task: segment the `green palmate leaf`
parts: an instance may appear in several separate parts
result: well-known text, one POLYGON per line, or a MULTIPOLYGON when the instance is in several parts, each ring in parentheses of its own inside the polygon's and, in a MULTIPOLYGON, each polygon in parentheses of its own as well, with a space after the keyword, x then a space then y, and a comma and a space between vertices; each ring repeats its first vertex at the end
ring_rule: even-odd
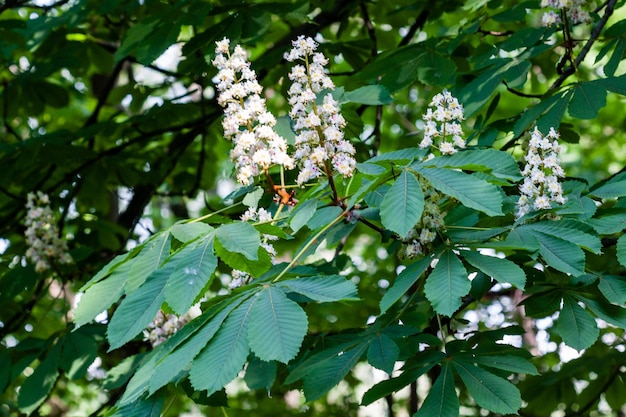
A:
POLYGON ((139 367, 128 382, 123 394, 118 403, 120 405, 132 404, 137 402, 144 394, 148 390, 149 382, 153 375, 153 372, 156 360, 155 355, 155 350, 145 355, 142 359, 139 367))
POLYGON ((424 287, 426 296, 432 304, 435 311, 443 315, 450 316, 456 311, 461 304, 461 297, 467 295, 471 288, 471 283, 468 278, 468 274, 463 265, 456 255, 452 250, 446 250, 441 256, 437 264, 427 279, 424 287))
POLYGON ((596 197, 603 198, 614 198, 626 196, 626 171, 616 175, 611 178, 606 182, 602 182, 593 187, 589 194, 596 197))
POLYGON ((599 335, 599 330, 594 318, 578 304, 576 299, 566 295, 563 299, 563 306, 559 315, 556 328, 566 344, 571 347, 579 351, 590 347, 597 339, 599 335))
POLYGON ((304 377, 303 389, 307 401, 313 401, 319 398, 340 382, 345 376, 356 364, 368 347, 368 343, 362 343, 353 348, 319 361, 311 371, 311 372, 304 377))
POLYGON ((335 206, 330 206, 321 208, 315 212, 313 216, 307 221, 307 227, 312 230, 316 230, 326 226, 342 215, 343 210, 339 207, 335 206))
POLYGON ((329 275, 327 276, 318 276, 298 278, 277 283, 276 287, 288 292, 292 291, 305 296, 315 301, 324 302, 330 302, 344 300, 357 300, 358 297, 356 285, 351 281, 340 275, 329 275))
POLYGON ((177 223, 171 227, 171 232, 172 236, 178 240, 184 243, 190 242, 202 236, 204 236, 212 232, 214 228, 205 223, 199 222, 189 222, 185 223, 177 223))
POLYGON ((406 171, 403 171, 387 192, 384 197, 380 207, 380 215, 383 226, 402 237, 406 236, 419 220, 422 214, 424 206, 424 197, 419 183, 415 176, 406 171))
POLYGON ((384 334, 380 334, 371 341, 367 353, 367 361, 373 366, 390 374, 393 372, 394 367, 399 355, 399 349, 396 343, 388 336, 384 334))
POLYGON ((577 294, 573 294, 573 297, 583 302, 594 315, 610 324, 619 328, 626 328, 626 308, 612 304, 603 300, 597 300, 585 297, 577 294))
POLYGON ((244 380, 249 389, 253 390, 262 389, 269 390, 274 383, 276 376, 277 366, 276 362, 269 362, 263 361, 257 358, 253 358, 249 362, 246 368, 246 372, 244 378, 244 380))
POLYGON ((525 312, 530 317, 542 318, 551 315, 559 309, 562 296, 561 291, 555 290, 552 290, 541 293, 534 294, 523 300, 521 304, 525 306, 525 312))
POLYGON ((462 360, 453 360, 454 368, 461 378, 464 384, 478 405, 491 411, 504 414, 512 414, 517 413, 522 404, 520 392, 513 384, 508 381, 470 363, 462 360))
POLYGON ((391 288, 385 293, 380 302, 381 315, 383 314, 397 301, 398 301, 419 278, 426 270, 430 264, 432 260, 430 257, 425 257, 405 268, 396 278, 391 288))
POLYGON ((169 232, 160 233, 151 238, 145 243, 143 248, 139 254, 129 263, 130 267, 127 280, 124 287, 124 291, 128 294, 132 293, 143 284, 151 273, 161 266, 170 254, 171 244, 171 236, 169 232))
POLYGON ((129 341, 142 331, 155 317, 161 306, 165 300, 165 288, 167 281, 173 270, 173 264, 169 263, 166 266, 153 272, 146 280, 139 289, 126 297, 121 303, 113 315, 107 329, 107 336, 110 346, 110 350, 116 349, 129 341))
POLYGON ((567 91, 562 94, 558 94, 555 96, 560 98, 538 119, 536 125, 539 130, 543 132, 548 132, 551 127, 557 129, 558 129, 560 125, 573 93, 571 91, 567 91))
POLYGON ((626 304, 626 278, 619 276, 609 275, 605 275, 600 277, 598 285, 599 289, 602 293, 610 302, 618 304, 626 304))
POLYGON ((586 225, 577 221, 564 219, 558 222, 548 221, 540 222, 528 225, 522 227, 526 228, 559 238, 573 243, 597 254, 601 253, 601 242, 599 237, 593 234, 593 230, 586 225))
POLYGON ((526 282, 526 277, 524 271, 517 265, 511 261, 495 257, 482 255, 476 252, 462 251, 461 254, 466 261, 486 274, 492 277, 500 283, 509 283, 523 290, 526 282))
POLYGON ((618 262, 623 266, 626 267, 626 235, 623 235, 618 239, 616 249, 616 254, 618 262))
POLYGON ((547 264, 560 271, 576 276, 584 274, 585 260, 584 252, 574 243, 549 235, 541 233, 535 233, 540 246, 539 252, 547 264))
POLYGON ((522 374, 535 375, 540 375, 536 367, 527 359, 520 356, 516 356, 511 354, 507 355, 487 355, 478 353, 468 360, 468 361, 491 368, 522 374))
MULTIPOLYGON (((110 277, 94 284, 82 295, 78 304, 74 311, 74 320, 77 326, 81 326, 91 321, 99 314, 107 309, 121 297, 127 276, 123 273, 113 273, 110 277)), ((121 267, 118 271, 123 272, 121 267)))
POLYGON ((565 99, 565 103, 569 103, 570 94, 567 92, 560 92, 544 100, 542 100, 533 106, 526 110, 515 124, 513 130, 516 137, 520 135, 532 125, 541 115, 545 113, 560 101, 565 99), (562 98, 567 95, 566 99, 562 98))
POLYGON ((125 404, 118 409, 114 409, 107 413, 104 417, 159 417, 162 411, 165 399, 165 395, 156 395, 134 402, 125 404))
POLYGON ((79 291, 85 291, 94 284, 99 281, 108 276, 118 268, 123 265, 127 262, 133 259, 133 255, 134 257, 142 249, 139 245, 129 252, 121 255, 117 256, 110 261, 95 275, 84 285, 80 289, 79 291))
POLYGON ((247 272, 256 277, 260 276, 269 270, 272 266, 271 259, 266 250, 261 247, 257 247, 257 260, 251 260, 239 253, 232 252, 224 248, 218 240, 214 240, 214 246, 215 250, 220 259, 230 267, 236 269, 247 272))
POLYGON ((620 211, 616 211, 611 213, 603 215, 599 217, 590 219, 586 221, 597 233, 602 234, 611 234, 618 233, 626 229, 626 212, 620 211))
POLYGON ((513 181, 517 181, 521 178, 518 165, 510 154, 491 148, 487 149, 469 150, 458 152, 452 155, 440 156, 427 161, 424 165, 442 168, 457 168, 466 170, 481 171, 485 171, 496 177, 513 181))
POLYGON ((159 353, 155 359, 152 374, 148 384, 150 395, 160 388, 173 380, 182 372, 186 372, 190 363, 215 335, 230 312, 240 304, 242 300, 240 299, 225 305, 219 304, 208 310, 179 331, 162 345, 162 350, 168 353, 159 353), (183 335, 186 331, 189 335, 183 335))
POLYGON ((103 381, 102 387, 107 390, 115 389, 121 387, 127 383, 145 356, 145 353, 141 353, 126 358, 124 359, 108 371, 106 377, 103 381))
POLYGON ((228 251, 242 254, 248 259, 252 261, 258 260, 258 249, 260 245, 260 237, 259 233, 251 224, 243 222, 236 222, 223 225, 216 230, 216 236, 223 248, 228 251))
POLYGON ((491 216, 495 216, 502 215, 502 197, 497 187, 483 180, 464 173, 448 169, 419 167, 417 171, 429 180, 433 187, 445 194, 458 200, 466 206, 485 213, 491 216))
POLYGON ((396 163, 405 162, 403 161, 409 162, 422 157, 426 155, 427 150, 417 147, 412 148, 405 148, 398 150, 382 153, 375 156, 364 162, 367 163, 376 163, 383 162, 388 163, 390 160, 396 163))
POLYGON ((88 368, 93 362, 97 356, 98 350, 98 343, 92 332, 99 327, 94 328, 92 326, 86 326, 67 334, 63 342, 63 346, 59 366, 66 374, 71 379, 75 379, 82 378, 86 373, 88 368))
POLYGON ((167 283, 165 290, 165 299, 170 307, 179 315, 184 314, 191 306, 202 290, 209 282, 217 265, 217 259, 214 253, 213 246, 213 234, 203 237, 199 242, 190 244, 174 254, 169 262, 174 264, 173 268, 173 272, 167 283))
POLYGON ((248 327, 252 311, 257 299, 253 296, 244 302, 233 311, 224 322, 219 331, 193 362, 190 372, 190 380, 195 390, 206 390, 208 395, 218 391, 237 376, 245 364, 249 352, 248 337, 248 327))
POLYGON ((287 363, 297 355, 308 328, 308 322, 306 314, 298 304, 288 299, 281 290, 272 286, 268 286, 256 294, 257 300, 252 311, 248 331, 248 339, 251 350, 262 360, 269 361, 276 360, 283 363, 287 363))
POLYGON ((46 356, 35 369, 33 373, 24 381, 20 388, 17 404, 20 410, 24 413, 29 414, 36 410, 43 402, 50 392, 56 381, 59 375, 58 366, 61 353, 61 343, 56 343, 50 350, 46 356))
POLYGON ((294 233, 295 233, 307 224, 307 223, 315 213, 317 209, 318 199, 310 199, 312 200, 307 200, 302 203, 297 205, 293 212, 289 223, 294 233))
POLYGON ((459 417, 459 400, 456 393, 453 375, 450 362, 444 360, 441 371, 437 379, 434 383, 423 404, 414 417, 431 417, 435 416, 442 417, 459 417))
POLYGON ((315 373, 318 366, 322 363, 331 360, 336 357, 341 355, 345 352, 353 350, 359 346, 366 344, 366 340, 358 337, 354 337, 349 340, 337 342, 332 340, 333 343, 328 345, 324 344, 324 348, 316 351, 312 354, 308 355, 293 368, 285 380, 285 384, 291 384, 299 380, 302 380, 311 374, 315 373))
POLYGON ((569 106, 569 114, 573 117, 581 119, 592 119, 596 117, 598 113, 598 111, 606 105, 606 97, 607 93, 605 88, 599 83, 594 81, 577 83, 574 87, 574 94, 569 106))
POLYGON ((392 99, 390 94, 386 87, 382 85, 369 85, 367 86, 361 87, 351 91, 345 92, 344 96, 348 102, 370 105, 382 105, 391 103, 392 99))
POLYGON ((426 373, 445 358, 443 352, 432 350, 428 350, 418 355, 419 366, 406 369, 399 376, 384 380, 376 384, 364 394, 360 404, 365 406, 370 404, 377 400, 400 390, 418 379, 422 375, 426 373))

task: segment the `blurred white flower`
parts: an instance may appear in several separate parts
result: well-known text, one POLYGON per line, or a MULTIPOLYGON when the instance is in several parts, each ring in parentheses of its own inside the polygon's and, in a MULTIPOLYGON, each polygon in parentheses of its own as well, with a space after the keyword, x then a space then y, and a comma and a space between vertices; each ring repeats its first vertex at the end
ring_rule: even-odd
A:
POLYGON ((27 209, 25 222, 26 228, 25 232, 26 242, 28 248, 25 255, 28 260, 35 265, 36 271, 41 273, 51 268, 51 262, 57 262, 61 264, 69 264, 74 261, 68 252, 67 242, 59 237, 59 231, 57 227, 53 213, 50 207, 50 201, 49 196, 39 190, 37 193, 28 193, 27 198, 26 209, 27 209))
POLYGON ((567 18, 571 24, 586 23, 592 20, 588 10, 595 9, 595 3, 584 0, 541 0, 541 7, 548 10, 545 11, 542 17, 542 26, 550 26, 562 23, 562 19, 560 11, 564 11, 567 18))

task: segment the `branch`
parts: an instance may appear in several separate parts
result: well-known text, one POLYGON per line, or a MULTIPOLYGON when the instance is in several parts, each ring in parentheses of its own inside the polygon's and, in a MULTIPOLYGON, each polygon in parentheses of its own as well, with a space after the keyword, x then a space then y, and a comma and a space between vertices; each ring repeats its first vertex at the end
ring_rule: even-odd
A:
POLYGON ((365 3, 361 3, 360 6, 366 29, 369 37, 372 43, 372 47, 371 54, 374 58, 377 54, 378 49, 377 48, 377 39, 375 29, 372 21, 370 17, 365 3))
MULTIPOLYGON (((84 124, 83 127, 86 127, 96 123, 100 112, 105 104, 108 97, 114 87, 126 61, 121 59, 115 66, 111 74, 108 78, 98 97, 98 101, 96 106, 94 110, 84 124)), ((93 137, 90 140, 91 147, 93 147, 93 137)))
POLYGON ((417 32, 418 30, 422 29, 428 17, 429 13, 428 8, 425 8, 416 19, 409 29, 406 34, 401 41, 398 46, 404 46, 409 44, 411 40, 417 32))
POLYGON ((516 90, 510 87, 506 81, 507 80, 502 81, 508 91, 513 94, 521 97, 528 98, 537 98, 541 99, 545 95, 541 94, 530 94, 522 92, 518 90, 516 90))
POLYGON ((605 13, 594 28, 587 43, 583 47, 580 53, 574 61, 574 65, 564 68, 563 72, 555 82, 549 87, 548 91, 554 90, 560 87, 567 78, 575 72, 582 62, 599 36, 611 15, 613 14, 615 5, 618 0, 608 0, 606 6, 605 13))

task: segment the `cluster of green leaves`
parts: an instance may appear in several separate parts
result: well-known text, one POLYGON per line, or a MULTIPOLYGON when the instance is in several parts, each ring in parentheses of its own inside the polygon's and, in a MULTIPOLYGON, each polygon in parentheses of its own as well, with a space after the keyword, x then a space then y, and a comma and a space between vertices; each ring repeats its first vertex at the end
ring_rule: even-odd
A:
MULTIPOLYGON (((407 407, 414 416, 457 416, 463 408, 477 413, 546 415, 558 409, 584 416, 602 407, 620 411, 626 391, 623 332, 626 327, 626 179, 619 144, 624 141, 624 1, 608 0, 599 4, 592 21, 568 29, 540 27, 540 1, 489 0, 432 2, 424 0, 388 2, 292 0, 271 2, 194 0, 129 2, 82 0, 39 6, 17 1, 0 6, 0 60, 0 163, 6 172, 0 179, 0 232, 8 246, 0 256, 0 414, 49 412, 47 398, 63 398, 68 382, 93 387, 87 368, 98 357, 106 373, 101 404, 88 412, 111 416, 159 415, 169 403, 169 413, 180 414, 190 401, 207 406, 233 406, 277 402, 287 390, 300 389, 309 403, 322 399, 312 413, 346 416, 353 410, 322 400, 341 380, 361 389, 351 372, 362 362, 387 373, 390 378, 368 386, 359 404, 402 401, 395 393, 426 376, 432 384, 428 395, 407 407), (272 200, 273 189, 263 180, 220 199, 214 191, 231 168, 210 83, 214 42, 225 37, 249 49, 271 111, 284 115, 288 67, 281 57, 298 35, 318 35, 327 56, 347 126, 346 133, 357 149, 357 173, 350 180, 337 176, 295 191, 295 207, 281 207, 272 200), (514 216, 528 131, 536 126, 544 132, 557 127, 569 148, 564 159, 569 177, 563 184, 566 204, 516 220, 514 216), (27 192, 48 192, 76 262, 39 275, 24 259, 23 217, 27 192), (415 147, 420 119, 431 96, 446 88, 464 105, 468 148, 451 155, 428 158, 426 150, 415 147), (420 257, 405 258, 406 237, 422 219, 428 199, 424 186, 437 191, 445 225, 420 257), (203 312, 158 346, 151 347, 142 334, 159 310, 182 315, 198 302, 203 312), (533 343, 537 318, 546 323, 549 342, 576 348, 581 357, 569 362, 533 343), (246 207, 266 207, 276 218, 268 224, 238 220, 246 207), (240 375, 251 391, 271 392, 272 401, 244 391, 226 395, 225 386, 240 375), (227 288, 232 268, 246 272, 253 278, 240 288, 227 288), (188 203, 201 191, 206 203, 202 214, 192 219, 188 203), (150 236, 143 241, 136 235, 140 218, 152 220, 150 236), (181 51, 175 70, 164 66, 161 55, 181 51), (262 243, 269 234, 279 254, 274 262, 262 243), (484 318, 491 306, 503 311, 497 325, 484 318), (514 347, 506 342, 512 337, 523 341, 514 347), (74 310, 72 295, 83 294, 74 310), (157 82, 144 77, 152 70, 157 82)), ((292 143, 295 138, 287 117, 281 117, 277 129, 292 143)), ((273 184, 293 181, 295 173, 272 171, 273 184)))

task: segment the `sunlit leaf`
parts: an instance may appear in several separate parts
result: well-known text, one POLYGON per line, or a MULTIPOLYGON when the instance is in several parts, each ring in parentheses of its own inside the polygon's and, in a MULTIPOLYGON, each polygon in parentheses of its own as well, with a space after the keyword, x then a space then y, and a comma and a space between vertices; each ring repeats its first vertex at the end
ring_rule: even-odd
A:
POLYGON ((170 307, 179 315, 185 314, 210 280, 217 265, 217 259, 214 253, 213 244, 213 235, 202 238, 199 242, 193 242, 174 254, 169 262, 175 264, 172 266, 173 271, 166 285, 165 292, 165 299, 170 307))
POLYGON ((251 224, 244 222, 233 222, 235 223, 226 224, 216 229, 216 236, 223 248, 228 251, 242 254, 248 259, 252 261, 258 260, 258 249, 260 245, 260 237, 259 233, 251 224))
POLYGON ((287 292, 292 291, 305 296, 315 301, 324 302, 328 302, 344 300, 357 300, 358 297, 356 285, 350 280, 345 277, 338 275, 322 275, 320 276, 304 277, 283 281, 276 284, 277 287, 282 289, 287 292))
POLYGON ((403 171, 386 193, 380 207, 380 212, 382 224, 388 229, 396 233, 401 237, 406 236, 410 230, 414 227, 421 217, 424 206, 424 197, 419 183, 413 174, 403 171))
POLYGON ((110 351, 116 349, 129 341, 141 332, 155 317, 161 306, 165 300, 165 286, 169 277, 173 271, 172 264, 169 264, 164 267, 153 272, 146 280, 139 289, 126 297, 121 303, 113 315, 107 329, 107 335, 110 346, 110 351))
POLYGON ((438 168, 418 168, 419 173, 423 175, 429 180, 433 187, 445 194, 458 200, 466 206, 483 212, 491 216, 495 216, 502 215, 502 197, 497 187, 483 180, 455 170, 438 168))
POLYGON ((249 352, 248 337, 248 328, 253 308, 257 298, 253 296, 235 309, 224 322, 218 332, 193 362, 190 372, 190 381, 195 389, 207 391, 208 395, 219 390, 236 377, 243 367, 249 352))

